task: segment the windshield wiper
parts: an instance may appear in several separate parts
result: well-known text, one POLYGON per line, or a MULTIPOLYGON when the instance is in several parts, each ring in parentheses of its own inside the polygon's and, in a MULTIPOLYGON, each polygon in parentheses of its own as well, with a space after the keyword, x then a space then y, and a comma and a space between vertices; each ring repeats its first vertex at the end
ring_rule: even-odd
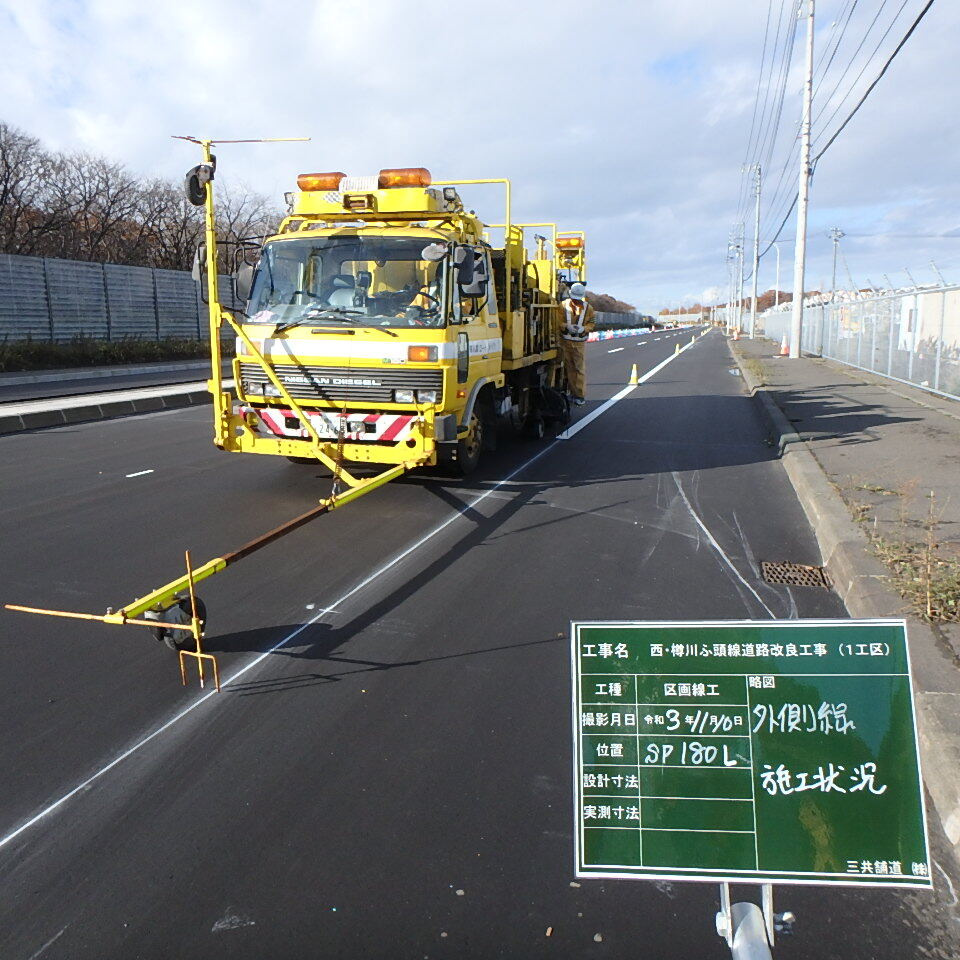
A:
POLYGON ((320 310, 314 309, 308 310, 300 316, 286 321, 277 323, 273 331, 275 335, 286 330, 315 320, 320 317, 330 316, 334 319, 349 322, 356 322, 350 314, 358 314, 362 311, 354 310, 349 311, 345 308, 327 308, 320 310))

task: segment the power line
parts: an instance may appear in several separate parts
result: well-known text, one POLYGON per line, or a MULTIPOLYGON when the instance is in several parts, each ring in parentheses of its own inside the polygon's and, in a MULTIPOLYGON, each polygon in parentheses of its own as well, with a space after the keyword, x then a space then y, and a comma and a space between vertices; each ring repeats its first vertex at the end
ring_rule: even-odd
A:
MULTIPOLYGON (((852 4, 847 12, 846 19, 833 45, 833 49, 814 90, 814 97, 816 97, 820 87, 825 80, 848 27, 853 13, 856 8, 858 0, 853 0, 852 4)), ((829 43, 821 56, 821 64, 827 51, 829 43)), ((843 17, 843 10, 841 10, 837 22, 843 17)))
MULTIPOLYGON (((757 162, 766 149, 767 139, 772 132, 776 136, 776 129, 772 122, 775 111, 775 105, 780 94, 772 92, 780 88, 786 79, 785 71, 792 56, 792 42, 788 47, 789 27, 784 27, 784 9, 790 17, 790 9, 786 5, 786 0, 780 0, 775 37, 767 69, 768 74, 764 91, 763 103, 759 113, 759 122, 756 128, 756 140, 750 139, 752 151, 748 150, 745 162, 741 169, 741 180, 737 208, 737 219, 741 219, 747 198, 750 194, 749 187, 749 174, 750 164, 757 162), (783 35, 783 48, 780 49, 781 31, 783 35), (779 78, 776 83, 776 89, 773 85, 775 75, 779 78)), ((763 64, 761 64, 760 85, 763 85, 763 64)))
POLYGON ((934 0, 929 0, 917 16, 904 36, 888 58, 883 67, 850 113, 824 146, 812 160, 815 165, 833 143, 855 115, 884 75, 895 58, 906 43, 933 4, 934 0))
MULTIPOLYGON (((847 98, 852 94, 863 75, 876 57, 885 40, 903 12, 909 0, 902 0, 902 3, 858 73, 844 95, 837 103, 829 117, 821 125, 821 135, 824 128, 828 127, 840 110, 847 98)), ((829 107, 833 97, 839 88, 843 77, 853 64, 856 56, 856 52, 841 77, 817 118, 819 120, 829 107)), ((876 17, 870 27, 869 33, 876 21, 876 17)), ((886 5, 886 0, 880 9, 886 5)))

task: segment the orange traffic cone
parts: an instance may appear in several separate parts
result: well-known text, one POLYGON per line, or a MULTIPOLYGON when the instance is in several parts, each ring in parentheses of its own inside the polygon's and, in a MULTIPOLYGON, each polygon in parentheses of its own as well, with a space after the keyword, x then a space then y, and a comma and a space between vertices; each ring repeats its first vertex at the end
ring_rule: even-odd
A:
POLYGON ((779 356, 784 357, 788 357, 789 353, 788 340, 786 334, 782 338, 781 350, 780 348, 779 356))

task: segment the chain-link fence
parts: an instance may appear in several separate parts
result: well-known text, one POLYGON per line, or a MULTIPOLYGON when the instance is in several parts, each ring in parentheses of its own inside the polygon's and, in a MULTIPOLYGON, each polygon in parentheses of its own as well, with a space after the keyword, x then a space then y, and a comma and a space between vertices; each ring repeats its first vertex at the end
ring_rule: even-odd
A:
MULTIPOLYGON (((188 272, 5 254, 0 254, 0 341, 39 340, 61 342, 81 337, 108 340, 130 339, 207 339, 209 330, 206 305, 201 299, 199 287, 188 272)), ((231 278, 220 276, 220 296, 226 307, 233 306, 231 278)))
MULTIPOLYGON (((802 347, 805 353, 826 358, 960 400, 960 286, 945 286, 855 299, 838 292, 837 297, 811 298, 805 302, 802 347)), ((790 337, 791 311, 788 303, 784 309, 768 311, 758 317, 758 326, 769 338, 781 343, 783 336, 790 337)))

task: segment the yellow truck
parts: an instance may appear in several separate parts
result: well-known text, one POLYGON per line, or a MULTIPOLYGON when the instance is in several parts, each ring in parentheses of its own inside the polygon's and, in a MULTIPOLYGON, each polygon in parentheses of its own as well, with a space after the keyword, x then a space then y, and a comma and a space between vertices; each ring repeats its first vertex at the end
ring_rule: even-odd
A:
POLYGON ((205 240, 196 265, 209 306, 214 443, 224 451, 273 455, 327 466, 333 475, 332 490, 314 508, 232 551, 196 566, 185 552, 186 574, 103 615, 6 604, 9 610, 149 628, 179 652, 181 680, 187 683, 186 660, 194 659, 202 686, 207 668, 219 690, 217 659, 201 648, 207 613, 195 585, 311 520, 352 501, 415 467, 448 464, 464 475, 475 469, 484 450, 495 446, 498 428, 508 424, 536 438, 570 420, 558 343, 565 284, 587 278, 583 233, 558 234, 554 223, 520 224, 511 221, 510 182, 503 179, 434 182, 424 168, 385 169, 371 177, 349 177, 340 172, 301 175, 276 234, 255 245, 240 245, 232 309, 220 300, 213 182, 216 166, 211 140, 184 138, 201 146, 204 160, 186 174, 187 199, 205 209, 205 240), (457 186, 497 183, 506 191, 504 223, 487 225, 463 205, 457 186), (235 394, 227 389, 222 376, 221 334, 225 326, 236 339, 235 394), (553 239, 537 234, 532 257, 525 246, 524 227, 551 227, 553 239), (502 247, 489 243, 490 229, 502 230, 502 247))
POLYGON ((508 180, 446 181, 434 184, 426 168, 385 169, 371 177, 349 177, 339 172, 300 175, 287 215, 258 251, 258 262, 239 264, 235 293, 245 312, 224 310, 208 271, 212 346, 217 353, 220 323, 225 319, 236 329, 235 404, 218 380, 219 357, 212 362, 217 446, 228 451, 281 455, 297 461, 322 462, 342 474, 358 465, 450 464, 463 475, 475 469, 483 451, 495 447, 498 427, 506 423, 536 438, 570 418, 557 340, 561 320, 557 297, 572 268, 579 280, 585 272, 583 236, 554 236, 554 257, 541 236, 531 257, 525 246, 524 225, 511 223, 508 180), (500 183, 508 195, 501 248, 490 245, 487 226, 462 204, 458 185, 500 183), (569 266, 566 275, 558 271, 559 261, 569 266))

